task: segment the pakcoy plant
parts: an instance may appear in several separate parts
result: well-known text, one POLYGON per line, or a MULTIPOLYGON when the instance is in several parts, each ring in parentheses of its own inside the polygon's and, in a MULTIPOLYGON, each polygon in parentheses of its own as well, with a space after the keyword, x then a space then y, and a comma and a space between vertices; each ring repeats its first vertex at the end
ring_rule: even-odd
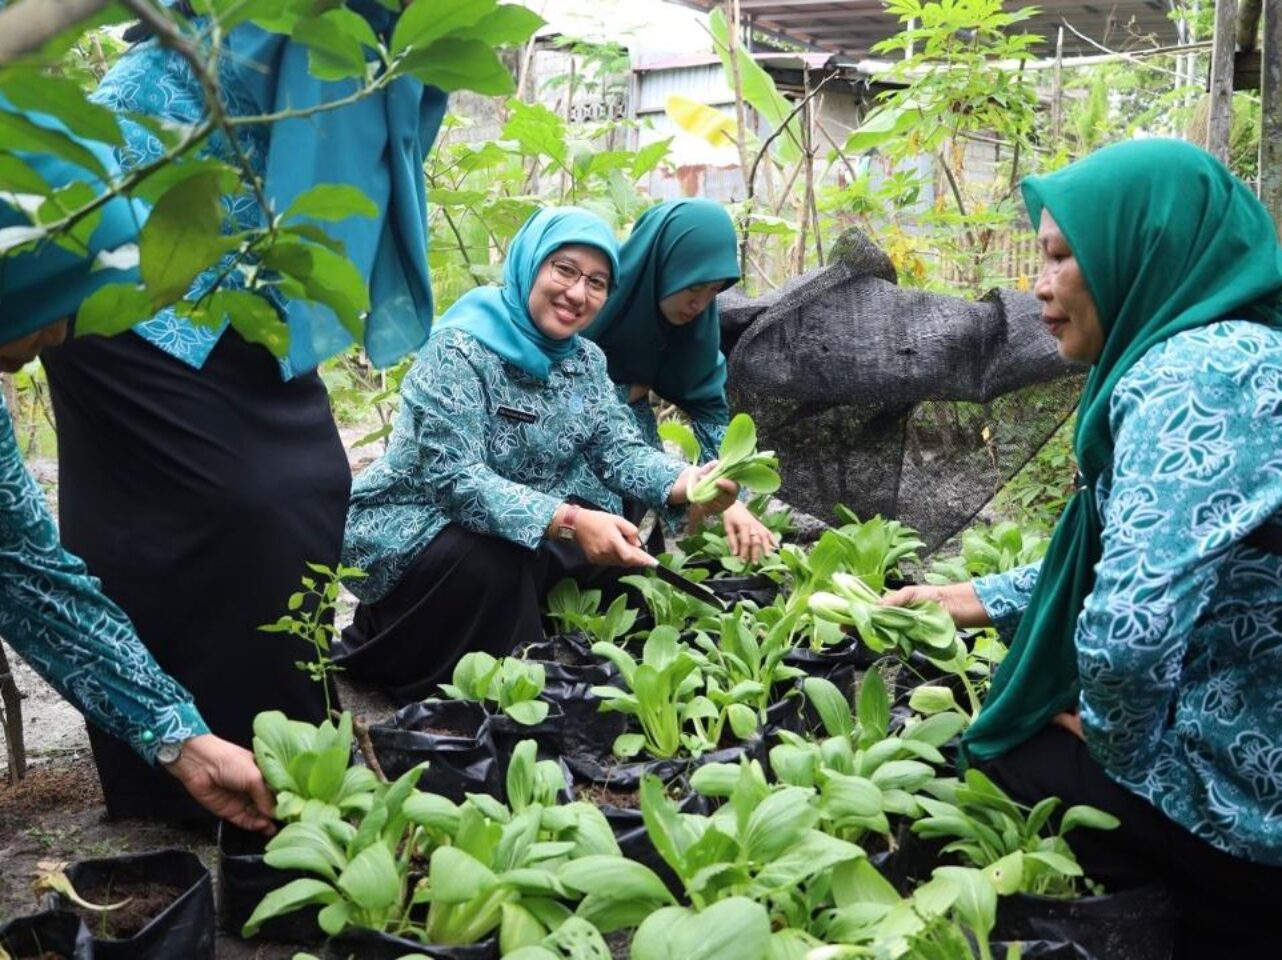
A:
POLYGON ((749 414, 739 413, 731 420, 722 441, 716 466, 699 479, 689 491, 690 502, 697 504, 709 502, 719 494, 718 479, 728 479, 755 493, 772 493, 780 488, 781 482, 777 469, 778 461, 771 451, 757 452, 757 434, 755 424, 749 414))
POLYGON ((496 658, 482 651, 474 651, 462 657, 454 669, 451 684, 441 684, 441 691, 450 699, 476 701, 486 704, 493 703, 506 715, 518 723, 528 726, 537 725, 547 718, 549 707, 548 701, 540 700, 546 681, 545 669, 542 664, 514 657, 496 658))
POLYGON ((549 591, 547 599, 548 614, 566 632, 581 630, 595 641, 615 642, 629 633, 635 625, 637 612, 628 607, 626 597, 622 595, 615 598, 604 613, 600 612, 602 594, 600 590, 583 590, 573 578, 565 578, 549 591))
POLYGON ((976 527, 963 532, 960 556, 946 560, 935 561, 925 579, 928 583, 941 584, 965 581, 971 578, 1006 572, 1019 566, 1036 562, 1043 557, 1049 545, 1049 538, 1040 534, 1027 532, 1011 521, 1002 521, 990 527, 976 527))
POLYGON ((621 576, 619 581, 636 589, 640 594, 652 616, 656 627, 663 626, 671 627, 679 631, 684 629, 689 623, 713 616, 718 612, 710 605, 683 592, 660 580, 652 573, 621 576))
POLYGON ((901 564, 919 561, 918 552, 926 546, 914 530, 898 521, 884 519, 879 514, 863 522, 844 505, 838 504, 833 510, 844 523, 831 532, 842 547, 842 569, 859 577, 875 591, 885 590, 887 575, 902 575, 901 564))
POLYGON ((1063 801, 1049 796, 1029 810, 1016 803, 995 783, 979 769, 970 768, 961 782, 940 781, 929 788, 935 796, 918 799, 927 815, 913 824, 912 831, 927 839, 951 839, 943 848, 944 854, 955 854, 965 865, 992 869, 1003 878, 1004 892, 1019 892, 1065 898, 1079 896, 1078 881, 1084 874, 1064 836, 1072 830, 1081 827, 1104 830, 1114 829, 1120 824, 1116 817, 1087 805, 1070 806, 1059 819, 1057 828, 1052 830, 1050 820, 1063 801))
POLYGON ((712 688, 727 691, 732 701, 750 705, 763 721, 767 708, 777 700, 776 687, 789 684, 804 676, 804 671, 785 663, 784 658, 791 648, 790 639, 796 614, 786 614, 776 619, 761 619, 748 605, 740 603, 733 612, 721 615, 716 639, 700 629, 692 639, 692 653, 705 679, 709 697, 716 701, 712 688))
POLYGON ((771 769, 781 783, 818 788, 817 806, 825 829, 836 836, 858 842, 871 832, 889 838, 893 831, 889 816, 920 817, 922 792, 938 779, 937 769, 946 763, 940 750, 964 725, 954 714, 944 714, 919 721, 897 734, 889 734, 890 705, 884 682, 876 670, 868 670, 860 684, 855 711, 837 686, 819 677, 803 681, 803 691, 820 718, 825 738, 807 738, 785 731, 779 732, 780 743, 770 750, 771 769))
POLYGON ((366 767, 350 765, 353 741, 353 720, 350 713, 343 712, 337 724, 327 720, 318 725, 292 720, 279 711, 265 711, 255 717, 253 725, 253 750, 256 763, 276 797, 276 817, 284 822, 325 816, 336 817, 366 812, 373 803, 379 784, 378 777, 366 767))
POLYGON ((600 711, 617 711, 636 717, 642 732, 625 732, 616 738, 612 751, 620 758, 630 758, 644 752, 655 758, 672 758, 683 749, 695 753, 702 752, 709 744, 692 728, 694 719, 716 721, 719 712, 708 700, 697 695, 704 684, 696 659, 680 641, 676 628, 664 625, 653 628, 644 644, 640 663, 617 645, 601 642, 593 645, 592 652, 610 661, 618 671, 625 688, 609 685, 593 686, 591 693, 602 700, 600 711))

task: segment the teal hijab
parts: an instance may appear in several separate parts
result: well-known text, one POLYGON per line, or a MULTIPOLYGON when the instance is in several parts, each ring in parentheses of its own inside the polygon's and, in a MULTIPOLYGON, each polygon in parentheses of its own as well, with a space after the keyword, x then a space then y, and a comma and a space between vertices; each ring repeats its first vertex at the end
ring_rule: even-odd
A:
MULTIPOLYGON (((338 183, 358 187, 378 208, 377 217, 354 217, 319 226, 344 245, 345 252, 369 285, 371 305, 365 324, 364 347, 373 365, 383 368, 418 348, 427 338, 434 312, 427 262, 427 223, 424 161, 438 133, 448 101, 444 92, 406 75, 392 81, 386 89, 347 106, 272 124, 265 170, 265 191, 277 212, 285 209, 299 194, 319 184, 338 183)), ((308 70, 308 47, 246 23, 232 30, 227 40, 229 62, 260 112, 309 108, 345 97, 358 88, 355 80, 329 82, 316 79, 308 70)), ((316 302, 290 301, 285 311, 290 333, 289 363, 295 374, 310 370, 354 341, 329 307, 316 302)), ((387 34, 394 25, 395 15, 372 0, 352 3, 376 32, 387 34)))
MULTIPOLYGON (((13 341, 77 312, 81 303, 101 286, 114 282, 137 282, 137 267, 103 267, 97 260, 98 255, 137 241, 138 229, 146 214, 144 206, 117 197, 103 207, 101 219, 83 249, 74 251, 46 242, 30 250, 9 256, 0 255, 0 343, 13 341)), ((99 194, 105 189, 102 173, 112 179, 121 173, 108 146, 73 136, 60 121, 49 115, 19 111, 0 95, 0 110, 20 114, 37 125, 62 132, 84 150, 84 166, 47 154, 16 153, 51 188, 63 187, 75 182, 86 182, 99 194)), ((22 212, 0 200, 0 235, 11 229, 20 230, 31 223, 22 212)))
POLYGON ((433 333, 446 329, 462 329, 510 363, 539 380, 547 381, 553 363, 573 355, 578 349, 579 335, 559 339, 548 337, 539 330, 529 312, 528 300, 536 278, 545 260, 558 249, 569 244, 587 245, 601 250, 610 262, 612 282, 619 272, 617 243, 609 226, 594 213, 575 207, 541 209, 530 217, 517 233, 508 247, 502 286, 477 288, 464 295, 449 308, 434 327, 433 333))
POLYGON ((621 249, 619 285, 584 335, 598 343, 606 354, 610 377, 617 383, 650 385, 659 395, 698 419, 728 419, 725 395, 726 365, 721 351, 719 317, 715 300, 691 323, 678 327, 665 320, 658 305, 662 299, 693 286, 722 281, 727 288, 740 280, 736 233, 731 219, 721 205, 704 199, 683 199, 659 204, 646 211, 637 221, 630 236, 621 249))
POLYGON ((1276 327, 1282 326, 1282 256, 1273 222, 1255 196, 1218 161, 1205 152, 1181 141, 1157 139, 1133 141, 1105 148, 1051 175, 1026 179, 1021 188, 1034 228, 1048 209, 1073 252, 1096 306, 1105 337, 1101 354, 1090 369, 1080 402, 1074 444, 1083 483, 1057 524, 1030 601, 1007 656, 998 669, 980 715, 964 736, 965 755, 978 761, 1001 755, 1029 738, 1058 713, 1075 706, 1079 693, 1075 639, 1079 615, 1094 583, 1094 569, 1101 556, 1101 534, 1094 485, 1113 458, 1113 441, 1108 421, 1110 397, 1119 380, 1150 349, 1175 334, 1223 319, 1246 319, 1276 327))

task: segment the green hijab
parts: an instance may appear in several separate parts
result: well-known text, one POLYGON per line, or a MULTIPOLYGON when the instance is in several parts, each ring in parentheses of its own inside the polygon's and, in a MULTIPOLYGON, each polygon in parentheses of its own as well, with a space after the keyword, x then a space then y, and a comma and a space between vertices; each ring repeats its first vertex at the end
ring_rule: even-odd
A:
POLYGON ((1083 483, 1059 520, 1032 595, 1006 659, 1000 664, 982 711, 963 739, 965 755, 974 761, 997 757, 1025 741, 1057 714, 1074 706, 1079 695, 1075 638, 1079 615, 1094 584, 1094 569, 1101 556, 1101 537, 1095 483, 1113 459, 1113 442, 1108 421, 1110 396, 1121 378, 1151 348, 1177 333, 1224 319, 1244 319, 1282 327, 1282 255, 1273 221, 1254 195, 1219 162, 1201 149, 1180 141, 1151 138, 1107 147, 1053 174, 1025 179, 1021 189, 1035 229, 1044 209, 1050 210, 1074 255, 1096 305, 1105 337, 1102 351, 1089 372, 1080 402, 1074 444, 1083 483))
POLYGON ((630 236, 621 249, 619 286, 583 335, 598 343, 606 355, 610 377, 617 383, 650 385, 659 395, 698 419, 729 419, 725 396, 726 364, 720 349, 720 329, 716 299, 696 318, 680 327, 666 321, 659 307, 660 300, 690 287, 720 281, 728 288, 740 279, 735 231, 731 219, 720 204, 704 199, 683 199, 659 204, 646 211, 637 221, 630 236))
POLYGON ((576 206, 540 209, 526 221, 509 244, 504 269, 503 287, 484 287, 471 290, 452 305, 433 328, 433 332, 452 328, 464 330, 510 363, 541 381, 547 381, 553 363, 573 355, 578 348, 578 334, 558 340, 540 332, 529 312, 528 302, 535 280, 545 260, 558 249, 569 244, 589 245, 600 249, 610 261, 612 282, 619 272, 617 245, 609 226, 597 215, 576 206))

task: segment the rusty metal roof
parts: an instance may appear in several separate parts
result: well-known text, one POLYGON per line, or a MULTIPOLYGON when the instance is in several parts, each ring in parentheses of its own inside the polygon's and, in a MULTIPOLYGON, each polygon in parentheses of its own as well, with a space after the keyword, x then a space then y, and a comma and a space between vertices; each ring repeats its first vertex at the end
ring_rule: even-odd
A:
MULTIPOLYGON (((888 13, 880 0, 740 0, 741 15, 759 29, 829 52, 857 59, 869 57, 871 45, 901 30, 897 17, 888 13)), ((1115 0, 1093 3, 1042 0, 1035 4, 1042 12, 1019 26, 1046 39, 1040 53, 1053 53, 1058 26, 1068 23, 1082 34, 1111 49, 1123 49, 1133 46, 1142 38, 1151 38, 1166 46, 1177 41, 1175 25, 1168 17, 1168 0, 1115 0)), ((1066 56, 1095 54, 1101 51, 1065 29, 1064 50, 1066 56)), ((722 0, 677 0, 685 5, 707 10, 722 6, 722 0)))

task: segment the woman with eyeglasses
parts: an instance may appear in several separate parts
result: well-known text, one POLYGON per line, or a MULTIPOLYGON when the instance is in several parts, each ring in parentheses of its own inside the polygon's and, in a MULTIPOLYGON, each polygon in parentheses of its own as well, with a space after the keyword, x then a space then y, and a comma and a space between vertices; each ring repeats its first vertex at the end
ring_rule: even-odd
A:
MULTIPOLYGON (((722 205, 702 198, 687 198, 658 204, 641 215, 621 249, 618 287, 583 334, 602 348, 619 398, 627 404, 642 434, 655 449, 663 449, 650 396, 652 392, 687 414, 699 443, 701 463, 716 459, 730 416, 726 393, 726 363, 722 351, 716 296, 739 281, 736 230, 722 205)), ((740 501, 724 512, 723 520, 730 549, 742 559, 757 562, 773 544, 771 532, 740 501)), ((584 464, 581 495, 637 520, 644 511, 635 501, 622 503, 602 485, 584 464)))
MULTIPOLYGON (((545 589, 568 574, 591 580, 607 569, 651 566, 632 523, 613 512, 571 500, 573 471, 583 459, 613 494, 682 516, 689 486, 708 467, 689 467, 649 447, 615 391, 599 348, 578 335, 609 300, 618 270, 617 245, 607 224, 580 208, 558 208, 539 211, 519 230, 508 249, 503 286, 471 290, 446 312, 402 384, 402 406, 386 454, 358 477, 353 488, 342 561, 368 574, 348 584, 362 602, 338 646, 338 660, 350 676, 377 684, 402 700, 431 693, 463 654, 477 649, 504 656, 521 643, 541 639, 540 612, 545 589)), ((710 508, 723 511, 734 502, 737 485, 725 480, 710 508)))

